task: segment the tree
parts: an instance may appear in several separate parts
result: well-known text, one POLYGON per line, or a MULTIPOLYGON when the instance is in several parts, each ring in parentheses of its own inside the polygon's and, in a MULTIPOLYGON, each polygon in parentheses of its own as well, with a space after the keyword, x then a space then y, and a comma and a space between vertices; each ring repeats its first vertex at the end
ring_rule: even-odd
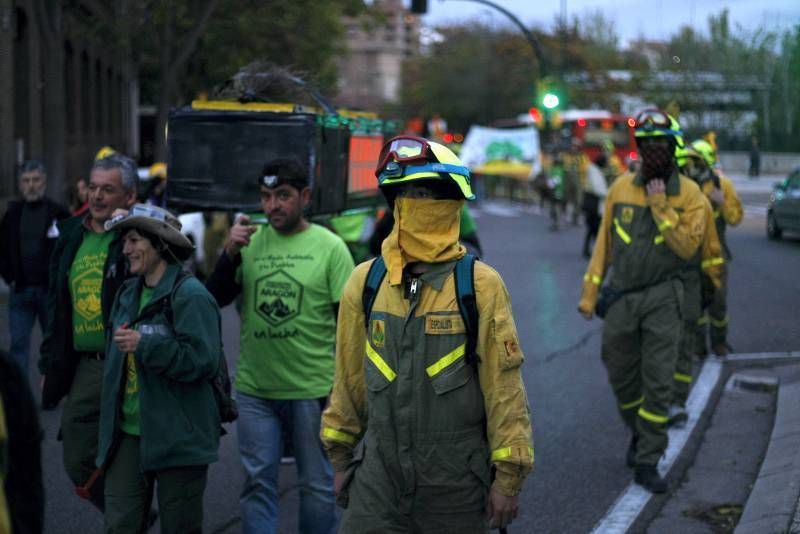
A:
POLYGON ((165 127, 170 107, 176 99, 179 88, 178 81, 192 55, 196 50, 199 42, 220 0, 203 0, 200 5, 194 7, 193 2, 170 1, 157 4, 153 13, 153 19, 157 27, 157 34, 158 79, 155 151, 155 159, 163 162, 166 158, 166 132, 165 127))
POLYGON ((334 57, 343 52, 343 31, 341 19, 344 14, 356 14, 364 5, 356 0, 274 0, 267 2, 252 0, 173 0, 146 6, 142 22, 155 26, 158 39, 145 43, 138 61, 143 102, 157 105, 156 144, 156 159, 165 157, 164 128, 171 107, 186 104, 203 92, 208 93, 217 85, 221 84, 245 65, 259 60, 272 62, 302 73, 322 89, 334 87, 337 79, 334 57))
POLYGON ((533 93, 538 74, 533 52, 524 37, 515 31, 499 31, 480 24, 471 26, 456 26, 440 29, 443 39, 432 46, 430 53, 407 61, 404 67, 404 92, 401 97, 401 106, 405 116, 441 114, 453 130, 464 131, 473 123, 488 124, 499 118, 512 117, 524 112, 533 104, 533 93))

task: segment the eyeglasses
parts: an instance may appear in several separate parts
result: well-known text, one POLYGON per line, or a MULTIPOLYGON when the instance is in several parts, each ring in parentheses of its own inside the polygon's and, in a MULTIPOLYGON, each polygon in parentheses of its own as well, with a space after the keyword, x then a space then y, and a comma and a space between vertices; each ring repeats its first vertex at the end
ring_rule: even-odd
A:
POLYGON ((436 159, 427 140, 419 137, 411 136, 398 136, 388 141, 383 147, 379 155, 379 164, 376 169, 375 173, 376 177, 380 177, 380 175, 390 163, 395 162, 407 165, 424 164, 430 162, 436 162, 436 159))
POLYGON ((636 128, 651 131, 658 128, 670 129, 671 125, 671 120, 669 116, 661 110, 655 109, 648 109, 641 112, 636 119, 636 128))

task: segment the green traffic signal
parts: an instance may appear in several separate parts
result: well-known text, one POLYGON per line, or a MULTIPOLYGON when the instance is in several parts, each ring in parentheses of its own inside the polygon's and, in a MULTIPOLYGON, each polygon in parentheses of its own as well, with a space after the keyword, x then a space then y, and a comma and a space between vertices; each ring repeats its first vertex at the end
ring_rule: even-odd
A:
POLYGON ((543 106, 548 109, 554 109, 558 107, 560 102, 559 98, 556 94, 552 93, 546 93, 543 98, 542 103, 543 106))

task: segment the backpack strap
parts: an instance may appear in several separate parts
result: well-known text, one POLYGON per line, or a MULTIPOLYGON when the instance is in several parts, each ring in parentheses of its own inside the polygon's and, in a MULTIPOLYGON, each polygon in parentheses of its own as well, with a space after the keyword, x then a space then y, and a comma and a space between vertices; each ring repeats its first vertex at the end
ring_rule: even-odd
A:
POLYGON ((369 320, 375 299, 379 288, 387 272, 386 266, 382 256, 378 256, 373 261, 368 271, 362 296, 362 304, 364 312, 365 329, 369 329, 369 320))
POLYGON ((465 325, 467 341, 466 356, 468 363, 477 363, 478 358, 476 353, 479 321, 474 282, 474 268, 476 256, 467 254, 456 263, 454 271, 454 280, 456 288, 456 297, 459 310, 465 325))

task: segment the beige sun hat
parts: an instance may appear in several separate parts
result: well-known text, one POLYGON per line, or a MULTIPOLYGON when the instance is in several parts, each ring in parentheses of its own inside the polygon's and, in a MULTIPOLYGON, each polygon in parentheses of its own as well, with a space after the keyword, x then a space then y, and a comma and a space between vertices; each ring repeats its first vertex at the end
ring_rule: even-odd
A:
POLYGON ((106 230, 122 230, 130 228, 139 229, 156 235, 169 245, 182 249, 194 250, 194 246, 187 236, 181 233, 181 224, 177 217, 167 210, 159 207, 147 204, 134 204, 126 214, 121 214, 113 217, 104 224, 106 230))

